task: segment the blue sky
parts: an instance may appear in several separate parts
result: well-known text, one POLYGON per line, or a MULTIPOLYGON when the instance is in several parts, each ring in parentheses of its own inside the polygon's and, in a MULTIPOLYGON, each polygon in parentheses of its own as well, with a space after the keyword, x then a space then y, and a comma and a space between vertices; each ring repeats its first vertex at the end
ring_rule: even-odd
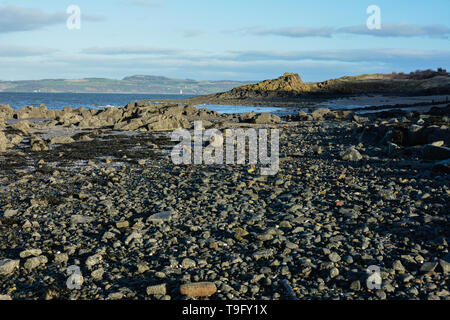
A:
POLYGON ((0 80, 100 77, 119 78, 136 74, 156 75, 203 80, 259 80, 276 77, 285 72, 298 72, 305 81, 317 81, 353 74, 400 71, 408 72, 420 69, 443 67, 450 70, 450 23, 448 19, 450 0, 430 0, 426 1, 406 0, 322 0, 317 2, 298 0, 248 0, 244 1, 190 0, 70 0, 39 0, 0 1, 0 80), (370 30, 365 26, 369 16, 366 12, 368 5, 377 5, 381 10, 381 30, 370 30), (69 30, 66 25, 67 9, 71 5, 77 5, 81 11, 81 30, 69 30))

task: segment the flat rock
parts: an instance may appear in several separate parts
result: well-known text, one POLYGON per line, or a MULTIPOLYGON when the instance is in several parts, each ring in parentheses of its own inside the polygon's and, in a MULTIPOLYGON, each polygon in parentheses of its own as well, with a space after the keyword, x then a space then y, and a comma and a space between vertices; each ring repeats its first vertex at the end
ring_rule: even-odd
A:
POLYGON ((151 222, 155 223, 159 223, 166 222, 170 221, 174 213, 172 210, 167 210, 169 211, 165 211, 154 214, 147 218, 147 223, 151 222))
POLYGON ((431 145, 425 145, 422 150, 423 158, 427 160, 445 160, 450 158, 450 148, 431 145))
POLYGON ((434 271, 439 264, 438 262, 425 262, 421 267, 420 271, 426 273, 434 272, 434 271))
POLYGON ((342 160, 347 161, 359 161, 363 158, 362 157, 358 150, 357 150, 353 147, 351 147, 349 148, 341 154, 341 156, 342 160))
POLYGON ((20 252, 19 256, 22 258, 27 258, 32 256, 36 257, 40 255, 41 255, 42 251, 41 249, 28 249, 21 252, 20 252))
POLYGON ((217 288, 215 284, 212 282, 199 282, 201 283, 197 283, 185 284, 180 286, 180 294, 183 295, 195 297, 207 297, 211 296, 217 292, 217 288))

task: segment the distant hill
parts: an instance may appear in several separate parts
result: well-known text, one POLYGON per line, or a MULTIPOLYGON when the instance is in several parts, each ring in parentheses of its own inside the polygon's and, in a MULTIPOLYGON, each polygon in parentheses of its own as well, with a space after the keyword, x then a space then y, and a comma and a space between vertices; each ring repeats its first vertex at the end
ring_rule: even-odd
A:
POLYGON ((181 89, 186 95, 202 95, 226 91, 246 83, 235 81, 200 81, 188 79, 176 79, 159 76, 143 75, 136 75, 134 76, 126 77, 121 80, 102 78, 90 78, 69 80, 65 79, 32 80, 26 81, 0 81, 0 92, 51 92, 55 93, 62 92, 87 93, 125 93, 148 94, 179 94, 181 89))
POLYGON ((444 70, 434 71, 430 70, 413 72, 409 74, 400 73, 384 74, 370 74, 355 76, 349 76, 320 82, 304 83, 297 73, 287 73, 276 79, 268 80, 257 83, 240 86, 226 92, 202 96, 189 99, 185 102, 192 103, 242 104, 265 105, 269 102, 295 103, 308 98, 321 98, 335 96, 366 94, 424 95, 450 94, 450 75, 444 70))

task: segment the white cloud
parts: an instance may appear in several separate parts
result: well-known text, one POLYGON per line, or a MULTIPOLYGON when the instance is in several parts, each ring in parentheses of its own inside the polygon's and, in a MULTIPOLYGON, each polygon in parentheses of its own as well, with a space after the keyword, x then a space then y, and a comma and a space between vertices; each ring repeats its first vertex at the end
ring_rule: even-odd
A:
POLYGON ((181 50, 175 49, 158 48, 145 46, 120 46, 118 47, 98 47, 86 48, 80 52, 86 54, 105 55, 173 55, 181 52, 181 50))
POLYGON ((419 37, 442 38, 448 38, 450 35, 450 28, 442 25, 431 25, 421 26, 404 22, 406 23, 386 24, 382 24, 381 29, 379 30, 369 30, 366 25, 356 26, 341 28, 336 31, 336 33, 343 33, 361 35, 367 35, 379 37, 419 37))
POLYGON ((0 45, 0 57, 24 57, 39 56, 43 56, 51 54, 58 51, 54 49, 35 46, 24 46, 4 45, 0 45))

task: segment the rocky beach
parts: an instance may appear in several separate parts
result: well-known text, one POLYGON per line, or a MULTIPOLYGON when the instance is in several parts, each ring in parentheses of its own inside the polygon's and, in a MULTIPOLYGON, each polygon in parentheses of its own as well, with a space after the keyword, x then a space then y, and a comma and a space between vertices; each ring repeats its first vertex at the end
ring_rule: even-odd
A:
POLYGON ((449 300, 450 255, 447 241, 449 236, 450 104, 421 111, 393 110, 361 114, 348 110, 313 109, 284 116, 262 113, 224 115, 207 109, 184 105, 138 102, 120 108, 48 110, 45 105, 14 110, 7 105, 0 106, 0 299, 188 300, 192 299, 233 300, 265 300, 298 299, 306 300, 411 299, 449 300), (174 143, 168 134, 175 129, 192 129, 194 121, 201 120, 205 127, 223 131, 228 128, 280 129, 280 169, 275 176, 260 175, 259 165, 175 165, 169 155, 174 143), (368 269, 379 267, 380 285, 373 289, 368 269), (74 291, 67 283, 77 269, 80 288, 74 291))

